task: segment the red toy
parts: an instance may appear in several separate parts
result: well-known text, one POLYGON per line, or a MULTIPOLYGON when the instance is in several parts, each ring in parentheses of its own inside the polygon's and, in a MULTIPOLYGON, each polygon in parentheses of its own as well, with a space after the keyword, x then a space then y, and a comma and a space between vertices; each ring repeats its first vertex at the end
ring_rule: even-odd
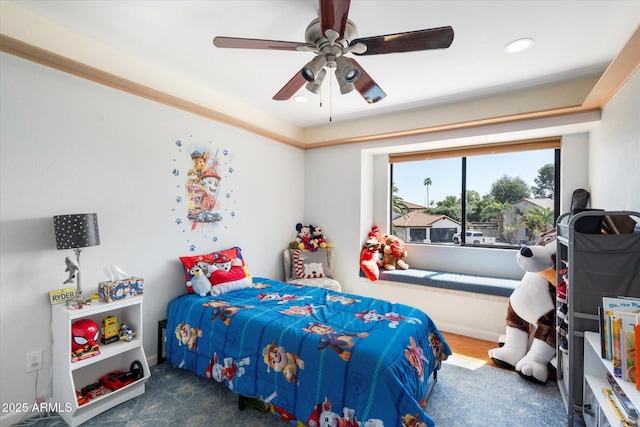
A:
POLYGON ((108 393, 108 389, 102 386, 99 387, 90 391, 87 395, 90 399, 94 399, 102 395, 104 395, 108 393))
POLYGON ((95 344, 98 340, 99 332, 99 327, 97 323, 91 319, 81 319, 73 322, 71 331, 72 337, 72 351, 76 351, 95 344))
POLYGON ((114 391, 124 387, 143 377, 143 372, 142 365, 138 360, 131 363, 130 372, 126 373, 118 370, 108 373, 100 378, 100 384, 104 387, 112 391, 114 391))
POLYGON ((372 226, 371 230, 361 252, 360 261, 360 266, 364 274, 369 280, 374 281, 379 278, 379 272, 381 264, 381 244, 378 226, 372 226))
POLYGON ((131 375, 122 371, 117 370, 109 373, 105 375, 100 378, 100 383, 106 388, 113 391, 117 390, 126 386, 134 382, 135 378, 131 375))
POLYGON ((71 330, 71 338, 72 362, 75 362, 100 354, 100 353, 97 341, 100 333, 98 324, 93 319, 81 319, 73 322, 71 330))
POLYGON ((90 399, 94 399, 99 396, 106 394, 109 391, 98 382, 87 385, 81 389, 81 395, 90 399))
POLYGON ((81 392, 76 390, 77 403, 79 407, 89 402, 89 399, 81 394, 81 392))

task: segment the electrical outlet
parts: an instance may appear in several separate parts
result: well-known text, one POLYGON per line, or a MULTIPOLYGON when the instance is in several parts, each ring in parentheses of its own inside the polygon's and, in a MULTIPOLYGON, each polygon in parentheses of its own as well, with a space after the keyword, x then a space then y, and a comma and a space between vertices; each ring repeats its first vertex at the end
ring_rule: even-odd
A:
POLYGON ((26 358, 26 372, 28 373, 42 368, 42 350, 38 350, 38 351, 27 353, 26 358))

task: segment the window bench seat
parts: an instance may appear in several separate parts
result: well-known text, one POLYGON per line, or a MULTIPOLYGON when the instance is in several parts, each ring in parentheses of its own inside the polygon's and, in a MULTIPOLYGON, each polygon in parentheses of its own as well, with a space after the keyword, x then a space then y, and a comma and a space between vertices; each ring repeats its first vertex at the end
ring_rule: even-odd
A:
MULTIPOLYGON (((381 269, 379 279, 384 281, 410 283, 410 284, 470 292, 491 295, 509 297, 517 285, 520 283, 520 279, 514 279, 457 273, 446 272, 422 269, 411 268, 406 270, 385 270, 381 269)), ((366 277, 363 272, 360 269, 360 277, 366 277)))

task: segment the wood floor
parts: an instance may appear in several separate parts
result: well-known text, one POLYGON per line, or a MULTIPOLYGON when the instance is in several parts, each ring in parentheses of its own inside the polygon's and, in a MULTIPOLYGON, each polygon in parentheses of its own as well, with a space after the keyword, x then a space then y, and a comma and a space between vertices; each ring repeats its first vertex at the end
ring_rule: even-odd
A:
POLYGON ((493 348, 497 348, 497 343, 460 335, 450 333, 446 332, 442 332, 453 353, 458 356, 467 357, 483 361, 489 365, 496 366, 488 356, 488 351, 493 348))

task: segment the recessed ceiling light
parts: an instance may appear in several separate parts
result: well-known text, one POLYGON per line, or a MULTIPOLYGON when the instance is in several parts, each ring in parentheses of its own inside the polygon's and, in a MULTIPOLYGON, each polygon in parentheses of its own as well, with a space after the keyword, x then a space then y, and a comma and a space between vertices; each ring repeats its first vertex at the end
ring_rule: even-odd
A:
POLYGON ((297 102, 304 103, 302 102, 307 102, 307 97, 302 95, 297 95, 296 97, 295 95, 293 99, 297 102))
POLYGON ((530 38, 524 38, 513 41, 505 46, 504 51, 507 53, 515 53, 523 51, 529 48, 534 44, 534 40, 530 38))

